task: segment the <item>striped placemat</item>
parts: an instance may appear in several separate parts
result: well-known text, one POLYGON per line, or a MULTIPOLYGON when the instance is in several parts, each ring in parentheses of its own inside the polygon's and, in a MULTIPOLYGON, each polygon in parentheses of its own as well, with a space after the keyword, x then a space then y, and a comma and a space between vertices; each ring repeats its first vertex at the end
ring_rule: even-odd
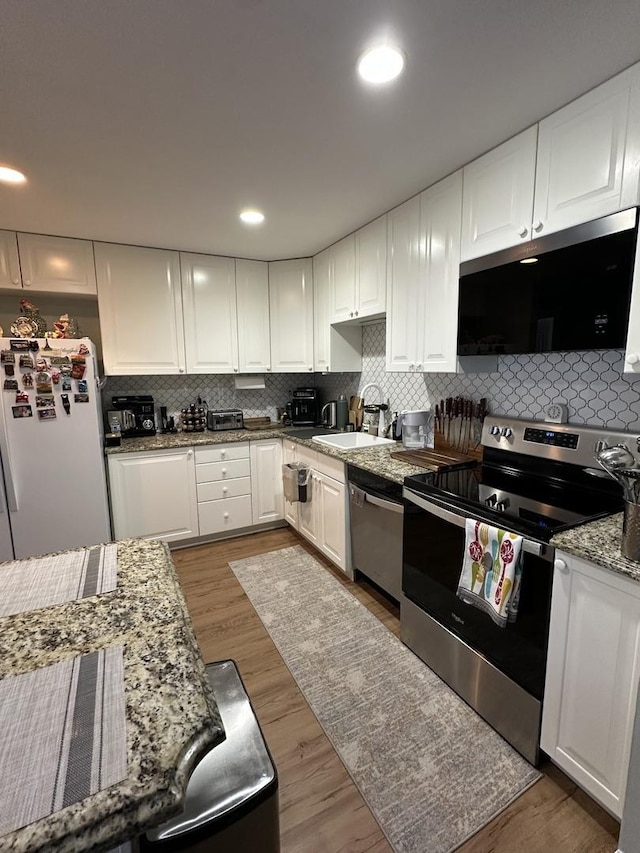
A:
POLYGON ((74 658, 18 676, 0 680, 0 836, 36 821, 122 780, 127 774, 123 647, 119 645, 74 658))
POLYGON ((0 564, 0 617, 43 608, 115 590, 117 583, 117 544, 108 544, 54 555, 0 564))

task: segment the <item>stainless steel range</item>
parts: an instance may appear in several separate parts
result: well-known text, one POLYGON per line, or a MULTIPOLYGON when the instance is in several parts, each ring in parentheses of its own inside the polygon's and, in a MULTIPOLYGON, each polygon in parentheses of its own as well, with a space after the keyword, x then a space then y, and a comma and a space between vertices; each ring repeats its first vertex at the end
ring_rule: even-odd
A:
POLYGON ((488 416, 483 428, 484 461, 467 468, 406 477, 403 492, 405 500, 401 610, 401 639, 527 759, 537 764, 545 673, 554 550, 549 543, 552 534, 622 510, 622 488, 599 468, 594 458, 596 442, 604 440, 609 444, 624 442, 635 449, 635 435, 603 429, 502 418, 488 416), (522 536, 522 577, 517 618, 501 628, 486 614, 456 596, 465 548, 465 526, 467 517, 522 536))

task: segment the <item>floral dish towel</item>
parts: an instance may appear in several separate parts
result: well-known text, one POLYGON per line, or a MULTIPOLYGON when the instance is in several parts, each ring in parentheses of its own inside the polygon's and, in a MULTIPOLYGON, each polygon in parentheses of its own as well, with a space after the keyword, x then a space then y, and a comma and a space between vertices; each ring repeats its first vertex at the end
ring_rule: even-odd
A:
POLYGON ((457 594, 460 599, 487 612, 498 626, 505 627, 507 623, 515 621, 517 615, 522 567, 522 536, 480 522, 473 519, 466 519, 466 533, 464 559, 457 594))

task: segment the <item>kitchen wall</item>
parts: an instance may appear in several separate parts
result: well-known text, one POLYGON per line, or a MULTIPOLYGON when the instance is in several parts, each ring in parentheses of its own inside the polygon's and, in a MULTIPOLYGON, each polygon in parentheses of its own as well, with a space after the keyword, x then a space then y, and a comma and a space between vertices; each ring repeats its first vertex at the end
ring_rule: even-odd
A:
MULTIPOLYGON (((234 376, 211 376, 109 377, 103 394, 104 408, 108 408, 113 394, 152 394, 158 405, 166 405, 170 413, 193 401, 200 394, 211 408, 241 408, 248 417, 267 415, 275 420, 277 407, 284 406, 295 387, 316 384, 323 399, 334 399, 340 392, 350 397, 370 381, 381 387, 392 411, 402 409, 422 409, 428 401, 433 405, 443 397, 460 395, 478 400, 482 396, 488 398, 490 411, 496 414, 543 419, 543 407, 552 402, 563 402, 568 405, 570 422, 640 431, 640 377, 623 376, 623 352, 619 350, 520 356, 498 356, 498 371, 490 374, 445 374, 385 373, 385 321, 365 325, 363 329, 363 369, 361 374, 282 374, 265 377, 265 390, 239 391, 234 389, 234 376)), ((368 402, 375 402, 375 392, 368 402)))

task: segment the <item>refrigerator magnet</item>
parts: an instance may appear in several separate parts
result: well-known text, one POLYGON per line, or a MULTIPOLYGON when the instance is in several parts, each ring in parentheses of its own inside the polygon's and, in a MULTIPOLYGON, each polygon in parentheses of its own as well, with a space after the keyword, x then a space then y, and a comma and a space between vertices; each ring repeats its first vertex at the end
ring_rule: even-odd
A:
POLYGON ((33 417, 32 407, 29 405, 17 405, 12 407, 13 418, 20 418, 33 417))
POLYGON ((29 403, 29 396, 27 393, 19 391, 16 395, 16 399, 15 400, 16 404, 20 404, 29 403))
MULTIPOLYGON (((36 369, 39 371, 48 371, 49 365, 46 359, 42 357, 39 357, 36 362, 36 369)), ((33 362, 29 367, 33 368, 33 362)))
POLYGON ((33 348, 30 345, 30 340, 21 338, 19 339, 10 339, 10 349, 13 351, 23 352, 27 352, 33 348))
MULTIPOLYGON (((89 393, 75 393, 74 396, 74 403, 89 403, 89 393)), ((65 396, 67 395, 62 395, 65 396)))
POLYGON ((83 378, 85 371, 85 364, 75 363, 72 366, 71 376, 73 379, 80 380, 83 378))
POLYGON ((88 384, 87 380, 79 380, 78 383, 77 391, 80 393, 87 393, 88 391, 88 384))
POLYGON ((15 366, 12 364, 5 364, 4 367, 5 375, 10 377, 14 376, 15 372, 15 366))
POLYGON ((51 371, 51 376, 52 382, 55 386, 56 385, 60 383, 60 375, 61 377, 60 371, 59 371, 55 369, 51 371))
POLYGON ((37 410, 39 420, 49 420, 57 418, 56 410, 52 408, 46 408, 37 410))
POLYGON ((24 388, 33 388, 33 373, 26 373, 22 375, 22 380, 24 388))
POLYGON ((5 364, 15 364, 15 353, 10 350, 2 350, 0 353, 0 363, 5 364))
POLYGON ((19 391, 18 383, 16 379, 5 379, 3 387, 5 391, 19 391))
POLYGON ((36 398, 36 408, 51 408, 55 407, 55 399, 53 394, 37 394, 35 400, 36 398))
POLYGON ((63 393, 61 396, 61 401, 63 408, 67 415, 71 414, 70 413, 70 403, 68 394, 63 393))
POLYGON ((61 386, 61 390, 68 392, 72 390, 72 384, 70 376, 62 375, 61 386))
POLYGON ((90 352, 89 348, 85 345, 86 344, 81 343, 78 348, 78 354, 81 356, 85 356, 89 354, 90 352))
POLYGON ((36 374, 36 389, 39 393, 48 394, 52 393, 52 386, 51 377, 49 373, 45 371, 41 371, 36 374))
POLYGON ((32 355, 29 353, 21 353, 19 359, 19 364, 20 368, 26 368, 30 370, 34 370, 34 363, 32 355))
POLYGON ((66 356, 53 356, 49 359, 52 366, 60 367, 69 366, 69 370, 71 363, 69 357, 65 355, 66 356))

